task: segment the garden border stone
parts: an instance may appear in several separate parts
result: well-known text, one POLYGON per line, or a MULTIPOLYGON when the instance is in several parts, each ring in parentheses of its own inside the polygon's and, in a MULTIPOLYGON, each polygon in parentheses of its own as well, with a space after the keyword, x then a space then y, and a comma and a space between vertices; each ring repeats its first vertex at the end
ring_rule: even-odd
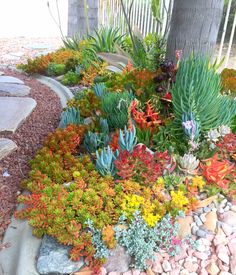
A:
MULTIPOLYGON (((32 229, 29 225, 27 220, 23 220, 15 219, 13 216, 9 225, 6 231, 3 239, 3 243, 9 243, 10 247, 7 248, 0 251, 0 274, 9 275, 39 275, 36 269, 36 259, 42 240, 37 238, 32 235, 32 229)), ((57 81, 53 79, 46 77, 37 75, 39 76, 34 77, 43 84, 50 88, 59 96, 62 107, 66 107, 66 103, 68 99, 72 99, 73 95, 69 89, 61 84, 57 81)), ((18 210, 22 209, 23 206, 20 204, 17 209, 18 210)))
POLYGON ((44 76, 40 75, 36 75, 35 77, 38 81, 52 89, 59 97, 61 102, 62 107, 65 108, 68 100, 74 97, 73 93, 70 90, 70 89, 63 85, 59 82, 56 80, 49 77, 44 76))

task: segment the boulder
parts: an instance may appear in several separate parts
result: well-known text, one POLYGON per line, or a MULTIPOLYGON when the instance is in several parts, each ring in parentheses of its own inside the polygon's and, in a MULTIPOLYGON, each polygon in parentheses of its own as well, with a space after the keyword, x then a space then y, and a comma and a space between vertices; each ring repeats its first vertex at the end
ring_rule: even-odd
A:
POLYGON ((79 271, 80 269, 84 264, 84 262, 82 258, 81 257, 80 261, 74 262, 70 260, 69 256, 69 252, 71 248, 72 247, 59 244, 55 239, 47 235, 46 234, 43 238, 42 243, 40 248, 36 266, 38 271, 41 275, 58 274, 58 275, 63 274, 68 274, 79 271))
POLYGON ((7 156, 9 154, 17 149, 17 145, 12 140, 4 138, 0 138, 0 160, 7 156))

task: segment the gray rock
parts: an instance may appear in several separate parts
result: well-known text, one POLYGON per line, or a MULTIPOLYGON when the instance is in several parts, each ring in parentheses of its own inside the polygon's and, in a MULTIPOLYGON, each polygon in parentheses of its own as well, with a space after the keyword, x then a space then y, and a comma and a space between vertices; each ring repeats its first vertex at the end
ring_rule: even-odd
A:
POLYGON ((2 159, 12 152, 17 149, 17 146, 12 140, 4 138, 0 138, 0 160, 2 159))
POLYGON ((8 83, 1 83, 0 81, 0 96, 4 95, 17 96, 24 96, 28 95, 30 91, 30 87, 27 86, 22 84, 8 83))
POLYGON ((122 273, 126 272, 129 268, 130 262, 131 264, 131 259, 130 255, 128 255, 123 247, 119 246, 118 247, 111 251, 111 256, 109 257, 104 265, 108 273, 113 271, 114 272, 118 272, 122 273))
POLYGON ((0 76, 0 83, 10 83, 19 84, 23 84, 25 83, 21 80, 17 78, 10 76, 0 76))
POLYGON ((226 212, 230 210, 230 206, 228 205, 226 205, 224 209, 224 212, 226 212))
POLYGON ((196 215, 194 215, 194 220, 197 226, 199 227, 203 225, 203 224, 200 218, 196 215))
POLYGON ((79 270, 84 264, 84 262, 82 258, 79 262, 74 262, 69 259, 69 252, 71 248, 70 246, 65 246, 60 244, 53 238, 47 235, 46 234, 43 238, 42 243, 40 248, 36 266, 38 271, 41 275, 58 274, 68 274, 79 271, 79 270))
POLYGON ((193 225, 191 231, 193 235, 197 235, 197 231, 199 230, 199 227, 195 225, 193 225))
POLYGON ((204 224, 206 221, 206 219, 205 214, 201 214, 200 217, 201 220, 204 224))
POLYGON ((0 132, 15 132, 16 130, 20 125, 31 113, 36 106, 36 104, 37 104, 35 100, 31 98, 9 97, 0 97, 0 132))
POLYGON ((204 230, 202 229, 198 229, 196 233, 197 236, 201 238, 203 238, 207 237, 208 233, 204 230))

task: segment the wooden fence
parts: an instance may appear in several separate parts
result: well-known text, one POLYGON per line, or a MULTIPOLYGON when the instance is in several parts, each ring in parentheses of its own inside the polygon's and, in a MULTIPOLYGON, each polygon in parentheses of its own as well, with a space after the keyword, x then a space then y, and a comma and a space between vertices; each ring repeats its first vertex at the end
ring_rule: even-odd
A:
MULTIPOLYGON (((155 32, 163 35, 167 35, 169 28, 169 24, 174 0, 161 0, 161 23, 156 20, 153 16, 151 8, 151 0, 134 0, 134 1, 130 17, 131 24, 133 29, 136 27, 140 30, 144 37, 149 33, 155 32)), ((119 27, 123 33, 127 31, 127 26, 122 9, 120 0, 99 0, 99 27, 104 26, 108 26, 119 27)), ((224 56, 225 60, 223 67, 227 67, 232 49, 233 39, 235 34, 236 26, 236 12, 235 15, 234 20, 231 32, 229 44, 227 46, 227 52, 223 56, 222 51, 223 47, 229 19, 229 12, 230 14, 232 0, 229 0, 225 17, 223 18, 224 22, 224 28, 222 34, 221 41, 218 54, 218 58, 219 62, 224 56)), ((127 12, 132 0, 124 0, 125 7, 127 12)), ((235 66, 236 69, 236 63, 235 66)))
MULTIPOLYGON (((156 33, 164 34, 167 26, 168 13, 174 0, 165 0, 161 2, 161 14, 162 22, 160 23, 154 18, 152 13, 151 6, 151 0, 134 0, 130 16, 130 21, 133 28, 137 27, 145 37, 149 33, 157 32, 156 33)), ((99 0, 99 26, 110 26, 119 27, 123 34, 127 30, 127 26, 122 9, 120 0, 99 0)), ((132 0, 125 0, 124 2, 127 13, 131 4, 132 0)))

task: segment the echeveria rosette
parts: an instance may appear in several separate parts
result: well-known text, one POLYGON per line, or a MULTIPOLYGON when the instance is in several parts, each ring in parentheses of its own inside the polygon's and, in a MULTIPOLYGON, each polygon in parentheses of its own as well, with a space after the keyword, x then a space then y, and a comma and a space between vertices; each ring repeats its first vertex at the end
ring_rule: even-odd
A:
POLYGON ((184 133, 187 137, 189 140, 193 141, 198 139, 200 132, 200 126, 195 117, 193 113, 192 112, 188 114, 186 113, 182 115, 182 126, 184 133))

